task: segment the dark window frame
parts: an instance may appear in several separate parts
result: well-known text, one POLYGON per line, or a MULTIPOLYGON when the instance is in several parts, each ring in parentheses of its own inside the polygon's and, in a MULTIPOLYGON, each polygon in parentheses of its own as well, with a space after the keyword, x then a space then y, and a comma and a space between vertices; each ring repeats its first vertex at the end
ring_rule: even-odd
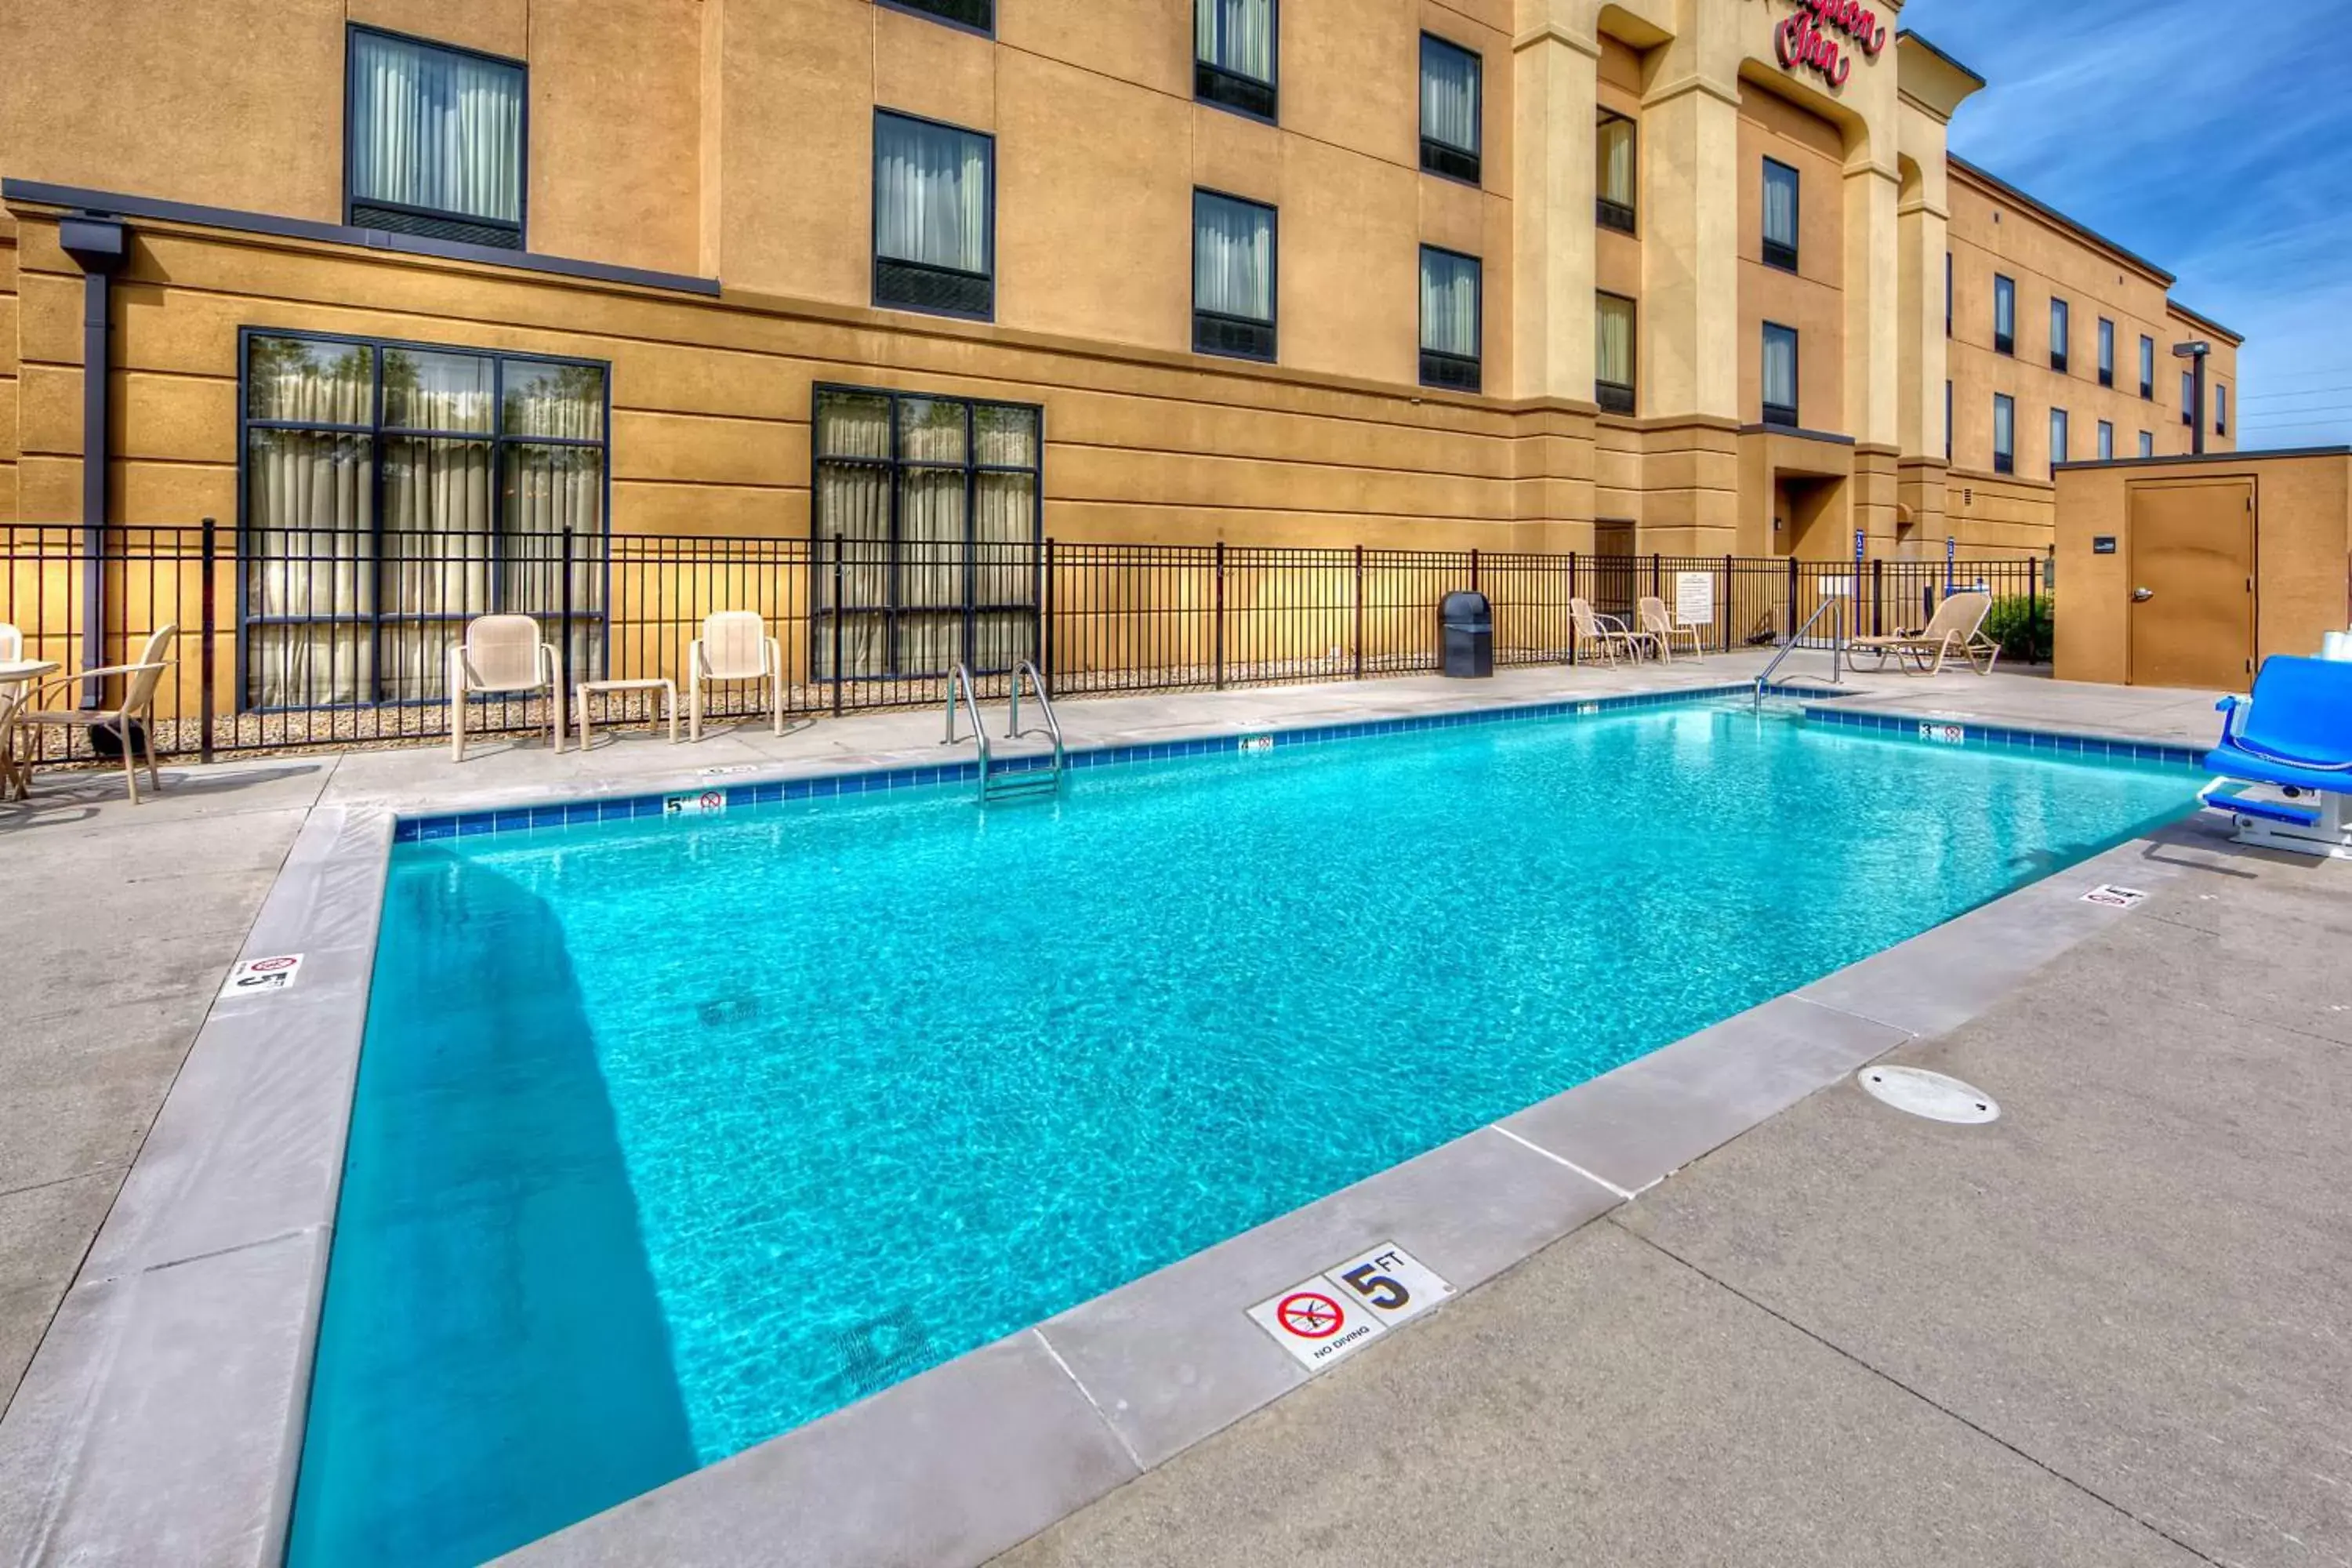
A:
MULTIPOLYGON (((1008 672, 976 664, 978 616, 984 613, 1043 612, 1045 461, 1047 416, 1043 404, 823 381, 813 384, 810 409, 810 583, 808 588, 809 669, 813 679, 827 679, 815 672, 831 668, 830 635, 837 610, 828 611, 830 588, 821 592, 815 574, 831 570, 830 539, 823 531, 821 475, 824 466, 883 469, 890 475, 887 543, 886 602, 878 606, 854 606, 852 613, 883 617, 887 669, 868 674, 833 675, 850 683, 938 679, 949 672, 900 670, 898 618, 908 614, 939 614, 940 606, 908 605, 902 602, 901 473, 923 469, 960 469, 965 474, 965 581, 962 601, 963 659, 975 678, 1008 672), (1024 474, 1032 479, 1033 604, 982 605, 974 593, 979 476, 988 473, 1024 474), (887 402, 891 455, 887 458, 843 458, 824 456, 820 412, 826 394, 884 398, 887 402), (960 462, 905 458, 899 405, 904 401, 960 405, 964 408, 964 458, 960 462), (1029 466, 979 462, 974 415, 983 406, 1014 408, 1033 413, 1036 421, 1035 462, 1029 466)), ((1027 658, 1038 659, 1041 627, 1027 658)))
POLYGON ((2112 388, 2115 384, 2115 354, 2116 338, 2115 324, 2112 320, 2101 316, 2098 320, 2099 342, 2098 382, 2102 387, 2112 388))
POLYGON ((1763 359, 1759 359, 1760 421, 1764 426, 1794 429, 1801 428, 1801 333, 1797 328, 1767 320, 1761 323, 1762 342, 1768 348, 1775 333, 1785 333, 1790 344, 1792 378, 1797 384, 1794 389, 1797 401, 1785 405, 1775 405, 1764 394, 1763 359))
POLYGON ((2051 301, 2051 324, 2050 363, 2053 370, 2063 374, 2068 370, 2071 348, 2071 304, 2063 299, 2053 295, 2051 301))
POLYGON ((2228 386, 2217 381, 2212 384, 2215 415, 2215 435, 2228 435, 2228 386))
POLYGON ((1944 451, 1945 460, 1948 466, 1953 458, 1954 447, 1955 382, 1948 378, 1945 384, 1944 412, 1945 416, 1945 432, 1944 451))
POLYGON ((1420 246, 1418 261, 1423 261, 1430 253, 1473 263, 1476 276, 1476 295, 1474 317, 1474 337, 1480 346, 1479 353, 1468 357, 1431 349, 1427 344, 1427 321, 1425 314, 1419 325, 1419 380, 1421 385, 1433 389, 1479 394, 1483 392, 1484 295, 1484 258, 1425 243, 1420 246))
POLYGON ((1473 132, 1480 145, 1463 148, 1432 136, 1424 121, 1420 129, 1420 167, 1422 171, 1474 186, 1483 185, 1483 119, 1486 106, 1483 53, 1423 29, 1420 34, 1421 52, 1417 58, 1416 88, 1424 80, 1428 47, 1433 45, 1465 57, 1473 62, 1476 80, 1479 121, 1473 132))
MULTIPOLYGON (((1599 226, 1639 238, 1639 204, 1624 204, 1601 195, 1596 191, 1596 222, 1599 226)), ((1636 191, 1638 195, 1641 140, 1640 122, 1636 118, 1604 109, 1598 113, 1596 124, 1618 122, 1627 126, 1633 138, 1636 191)))
POLYGON ((2097 422, 2096 444, 2095 450, 2097 461, 2112 461, 2114 457, 2114 426, 2111 421, 2103 419, 2097 422))
POLYGON ((346 21, 345 29, 342 182, 344 222, 351 227, 415 235, 521 251, 529 249, 530 148, 530 80, 528 61, 381 26, 346 21), (358 197, 353 187, 358 141, 355 129, 357 60, 350 40, 360 33, 446 54, 462 56, 512 68, 520 74, 520 110, 518 125, 518 216, 513 224, 455 211, 358 197), (363 212, 397 220, 392 224, 371 220, 363 212), (470 235, 445 232, 452 227, 479 231, 470 235), (510 230, 511 242, 502 237, 510 230))
POLYGON ((996 138, 992 133, 910 112, 885 108, 875 106, 869 153, 869 299, 872 308, 955 319, 992 322, 995 321, 997 237, 996 138), (879 248, 879 167, 882 122, 887 117, 979 137, 987 146, 987 175, 985 268, 980 273, 883 256, 879 248), (986 285, 987 308, 976 310, 926 305, 885 297, 883 279, 885 264, 927 276, 980 280, 986 285))
POLYGON ((1772 172, 1777 170, 1788 175, 1791 197, 1791 220, 1798 238, 1788 242, 1775 241, 1768 230, 1769 202, 1766 199, 1759 206, 1760 258, 1764 265, 1792 273, 1800 272, 1802 209, 1801 175, 1798 169, 1768 155, 1761 158, 1761 191, 1768 194, 1772 184, 1772 172))
POLYGON ((2053 479, 2059 464, 2071 460, 2071 413, 2063 407, 2053 406, 2050 412, 2049 434, 2052 437, 2049 465, 2053 479), (2063 430, 2064 437, 2063 442, 2057 439, 2063 430))
MULTIPOLYGON (((1194 185, 1192 205, 1191 287, 1193 353, 1264 363, 1278 363, 1279 346, 1280 240, 1279 209, 1276 205, 1208 186, 1194 185), (1203 309, 1199 303, 1198 219, 1199 199, 1202 195, 1264 210, 1269 216, 1269 315, 1263 321, 1203 309), (1203 322, 1264 327, 1268 334, 1268 350, 1264 354, 1202 346, 1203 322)), ((1480 306, 1483 313, 1483 267, 1480 306)))
POLYGON ((1620 300, 1627 307, 1632 319, 1630 354, 1635 381, 1622 384, 1604 382, 1595 376, 1595 401, 1603 411, 1624 416, 1635 416, 1638 406, 1638 369, 1640 308, 1638 299, 1596 289, 1596 308, 1600 300, 1620 300))
POLYGON ((1279 124, 1279 83, 1281 55, 1280 0, 1269 0, 1273 59, 1270 76, 1262 80, 1199 58, 1198 8, 1202 0, 1194 0, 1193 35, 1194 51, 1194 101, 1266 124, 1279 124), (1262 110, 1254 106, 1261 93, 1265 106, 1262 110))
POLYGON ((2143 335, 2139 338, 2141 383, 2139 395, 2145 401, 2155 401, 2155 343, 2152 338, 2143 335))
POLYGON ((2195 374, 2193 371, 2182 371, 2180 423, 2193 429, 2197 422, 2195 383, 2195 374))
POLYGON ((985 25, 974 23, 959 16, 950 15, 937 7, 956 4, 958 0, 874 0, 878 6, 920 17, 961 31, 992 39, 995 36, 996 0, 964 0, 986 9, 989 19, 985 25))
POLYGON ((1995 393, 1994 397, 1994 417, 1992 428, 1992 460, 1994 473, 2013 475, 2015 471, 2016 426, 2015 400, 2010 394, 1995 393), (2001 447, 2001 412, 2005 404, 2009 416, 2009 448, 2005 452, 2001 447))
POLYGON ((2015 349, 2016 289, 2014 279, 1996 272, 1994 276, 1993 306, 1993 350, 1998 353, 2013 356, 2015 349), (2010 328, 2005 333, 2001 328, 2001 303, 2005 293, 2008 301, 2010 328))
POLYGON ((1953 252, 1948 248, 1944 271, 1945 295, 1944 331, 1948 339, 1954 335, 1955 264, 1953 252))
POLYGON ((2145 458, 2153 457, 2153 435, 2151 431, 2143 430, 2138 432, 2139 457, 2145 458))
MULTIPOLYGON (((478 614, 529 613, 543 621, 560 613, 558 607, 516 610, 501 602, 511 561, 502 549, 489 559, 488 611, 387 613, 383 610, 384 444, 387 438, 462 441, 488 447, 489 538, 505 541, 504 451, 508 446, 564 447, 596 450, 603 456, 599 512, 604 540, 612 534, 613 367, 610 360, 517 352, 470 345, 247 324, 239 326, 237 339, 236 699, 238 712, 353 711, 445 704, 447 696, 273 708, 251 701, 250 627, 364 623, 377 649, 372 662, 379 691, 383 684, 383 630, 385 624, 464 623, 478 614), (251 431, 276 430, 365 437, 371 451, 370 529, 376 587, 370 613, 324 616, 257 616, 250 613, 251 568, 271 558, 250 542, 251 431), (365 347, 372 351, 370 418, 367 424, 253 417, 249 353, 256 338, 365 347), (492 361, 491 430, 453 431, 384 425, 383 361, 387 350, 458 355, 492 361), (604 395, 601 439, 509 435, 504 430, 506 366, 509 363, 590 367, 602 372, 604 395)), ((593 679, 603 671, 610 648, 610 563, 606 555, 599 608, 573 608, 574 631, 588 633, 594 671, 572 670, 572 679, 593 679)), ((416 559, 394 557, 394 569, 415 567, 416 559)))

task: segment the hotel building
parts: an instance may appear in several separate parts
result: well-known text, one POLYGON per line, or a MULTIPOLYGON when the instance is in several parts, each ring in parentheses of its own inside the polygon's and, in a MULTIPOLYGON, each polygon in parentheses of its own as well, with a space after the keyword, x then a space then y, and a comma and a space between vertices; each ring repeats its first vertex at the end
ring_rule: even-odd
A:
POLYGON ((289 528, 456 531, 1321 544, 1834 558, 1979 549, 2039 552, 2053 539, 2053 461, 2185 452, 2233 442, 2238 338, 2169 299, 2170 275, 1947 152, 1947 128, 1982 80, 1901 23, 1892 0, 16 0, 0 18, 12 83, 0 110, 0 521, 237 520, 251 550, 289 528), (2176 343, 2209 343, 2201 413, 2176 343))

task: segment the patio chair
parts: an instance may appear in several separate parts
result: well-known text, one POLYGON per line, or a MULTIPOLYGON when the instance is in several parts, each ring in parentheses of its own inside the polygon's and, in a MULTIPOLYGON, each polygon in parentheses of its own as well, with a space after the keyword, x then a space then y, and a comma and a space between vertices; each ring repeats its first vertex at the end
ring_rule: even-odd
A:
MULTIPOLYGON (((119 741, 130 805, 138 805, 138 752, 144 739, 145 764, 152 789, 161 792, 154 738, 153 700, 163 674, 171 667, 177 626, 169 623, 150 635, 136 662, 88 668, 69 676, 53 677, 20 701, 14 715, 14 724, 31 727, 36 734, 46 728, 94 730, 106 726, 119 741), (86 709, 78 705, 47 710, 31 705, 45 692, 56 688, 68 693, 85 682, 119 679, 121 682, 120 700, 86 709)), ((29 761, 16 780, 18 791, 28 794, 29 761)))
POLYGON ((467 622, 462 642, 449 648, 447 679, 449 696, 452 760, 463 761, 465 745, 464 718, 467 700, 471 696, 546 693, 549 706, 549 731, 551 749, 562 751, 564 722, 560 659, 554 647, 543 641, 537 620, 526 615, 501 614, 478 616, 467 622))
POLYGON ((1575 646, 1579 657, 1587 657, 1587 650, 1598 648, 1607 663, 1614 667, 1619 650, 1638 660, 1644 647, 1654 648, 1658 646, 1650 633, 1632 631, 1620 617, 1595 612, 1588 599, 1572 596, 1570 603, 1575 646))
POLYGON ((15 662, 23 658, 23 637, 19 628, 12 624, 0 622, 0 663, 15 662))
POLYGON ((1849 639, 1848 658, 1854 662, 1866 656, 1874 658, 1873 669, 1882 669, 1891 656, 1906 673, 1940 674, 1948 657, 1962 656, 1979 677, 1990 674, 1997 662, 2000 647, 1980 630, 1990 607, 1990 593, 1968 591, 1947 595, 1924 628, 1885 636, 1860 637, 1849 639))
POLYGON ((1701 658, 1705 656, 1703 644, 1698 627, 1676 623, 1661 596, 1643 596, 1637 600, 1637 618, 1643 632, 1652 637, 1669 663, 1675 638, 1687 637, 1691 658, 1701 658))
POLYGON ((690 643, 688 663, 689 740, 701 739, 705 687, 733 683, 767 683, 772 733, 782 734, 783 680, 778 639, 768 636, 763 618, 754 611, 718 611, 705 617, 701 637, 690 643))

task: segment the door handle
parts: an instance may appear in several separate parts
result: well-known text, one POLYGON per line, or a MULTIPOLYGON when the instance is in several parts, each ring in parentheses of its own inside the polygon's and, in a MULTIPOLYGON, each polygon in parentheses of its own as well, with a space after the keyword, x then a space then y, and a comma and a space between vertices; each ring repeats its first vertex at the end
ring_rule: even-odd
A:
POLYGON ((2146 603, 2154 597, 2154 591, 2143 586, 2135 589, 2132 595, 2133 603, 2146 603))

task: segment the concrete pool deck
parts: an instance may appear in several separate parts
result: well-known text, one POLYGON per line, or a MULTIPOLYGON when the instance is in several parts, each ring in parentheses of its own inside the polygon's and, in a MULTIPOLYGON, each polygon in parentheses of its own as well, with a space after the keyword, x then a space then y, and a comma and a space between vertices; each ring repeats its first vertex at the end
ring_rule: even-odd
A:
MULTIPOLYGON (((26 1358, 47 1333, 41 1363, 0 1426, 0 1493, 16 1500, 0 1503, 0 1545, 32 1561, 83 1547, 98 1560, 145 1556, 158 1539, 191 1540, 154 1514, 166 1500, 110 1498, 99 1447, 77 1461, 54 1445, 89 1439, 90 1411, 41 1381, 49 1363, 63 1365, 75 1355, 75 1310, 56 1311, 68 1281, 94 1302, 177 1260, 142 1262, 136 1249, 89 1248, 228 963, 246 947, 251 921, 288 851, 307 825, 315 839, 395 809, 449 809, 484 799, 561 798, 679 784, 701 769, 757 769, 762 774, 939 758, 937 714, 919 712, 819 721, 779 741, 757 729, 674 750, 636 738, 555 760, 538 750, 499 743, 459 768, 437 750, 268 760, 205 769, 174 769, 163 800, 131 811, 101 775, 45 775, 31 807, 0 808, 0 854, 16 857, 10 884, 26 890, 0 911, 0 972, 9 974, 15 1017, 37 1026, 0 1048, 0 1075, 26 1087, 0 1109, 0 1391, 10 1390, 26 1358), (144 971, 162 975, 156 984, 123 980, 121 968, 89 964, 78 954, 118 946, 149 955, 144 971)), ((1522 1213, 1497 1213, 1489 1242, 1444 1260, 1448 1273, 1464 1284, 1511 1268, 1492 1290, 1476 1292, 1432 1321, 1364 1353, 1357 1366, 1388 1365, 1442 1326, 1468 1321, 1493 1300, 1508 1300, 1517 1280, 1564 1251, 1600 1245, 1588 1239, 1658 1208, 1755 1140, 1753 1133, 1598 1227, 1575 1228, 1621 1201, 1610 1186, 1633 1187, 1646 1166, 1666 1159, 1660 1174, 1842 1073, 1848 1058, 1856 1063, 1923 1035, 1932 1035, 1991 1004, 2033 966, 1996 961, 2017 944, 1981 928, 1972 937, 1965 921, 1931 934, 1948 943, 1931 967, 1951 983, 1919 993, 1913 982, 1880 982, 1846 971, 1847 992, 1769 1005, 1803 1020, 1785 1032, 1801 1047, 1825 1033, 1837 1036, 1811 1074, 1765 1087, 1720 1131, 1693 1148, 1605 1149, 1591 1155, 1600 1184, 1545 1160, 1547 1137, 1591 1143, 1593 1125, 1547 1126, 1536 1111, 1521 1129, 1533 1152, 1495 1137, 1493 1147, 1437 1152, 1391 1174, 1438 1169, 1441 1186, 1489 1181, 1492 1162, 1511 1163, 1543 1196, 1522 1213), (1529 1251, 1573 1230, 1571 1238, 1519 1263, 1529 1251)), ((1061 711, 1073 745, 1307 723, 1721 683, 1753 673, 1760 656, 1735 656, 1661 670, 1523 669, 1475 685, 1418 679, 1066 702, 1061 711)), ((1012 1543, 1150 1464, 1196 1443, 1289 1385, 1277 1379, 1263 1394, 1232 1410, 1213 1400, 1198 1409, 1147 1412, 1127 1425, 1100 1427, 1097 1466, 1007 1444, 1003 1458, 1012 1474, 969 1498, 946 1537, 924 1537, 933 1556, 970 1558, 1012 1543)), ((1932 681, 1893 676, 1859 679, 1856 701, 1898 711, 2149 739, 2206 742, 2217 729, 2208 696, 2059 686, 2032 677, 1949 675, 1932 681)), ((1258 1423, 1284 1419, 1300 1399, 1286 1399, 1114 1495, 1033 1545, 1031 1552, 1066 1551, 1065 1561, 1109 1561, 1122 1548, 1108 1534, 1098 1545, 1056 1546, 1065 1536, 1100 1527, 1123 1509, 1148 1508, 1150 1497, 1249 1436, 1258 1423)), ((965 1357, 982 1377, 977 1388, 992 1415, 1036 1389, 1037 1361, 1047 1360, 1053 1375, 1093 1398, 1082 1331, 965 1357)), ((668 1530, 677 1525, 676 1497, 692 1497, 700 1483, 755 1460, 773 1465, 779 1456, 766 1447, 550 1542, 530 1556, 611 1561, 628 1554, 632 1521, 668 1530)), ((2157 899, 2127 917, 2078 904, 2072 887, 2016 906, 2011 920, 2044 956, 2072 940, 2112 941, 2116 931, 2147 921, 2179 889, 2156 888, 2157 899)), ((773 1551, 775 1520, 729 1511, 701 1518, 692 1548, 657 1537, 698 1560, 724 1558, 730 1541, 737 1551, 773 1551)), ((2187 831, 2183 855, 2211 853, 2262 888, 2304 871, 2229 848, 2213 853, 2194 829, 2187 831)), ((1705 1035, 1644 1061, 1680 1053, 1687 1084, 1707 1079, 1705 1035)), ((851 1543, 819 1532, 801 1542, 813 1560, 844 1561, 837 1548, 851 1543)), ((1303 1398, 1328 1399, 1329 1389, 1360 1383, 1363 1373, 1352 1366, 1336 1371, 1303 1398)), ((255 1498, 208 1499, 219 1519, 254 1516, 255 1498)), ((785 1454, 782 1462, 801 1486, 839 1484, 785 1454)), ((300 1271, 324 1255, 322 1234, 281 1265, 300 1271)), ((1472 1511, 1453 1523, 1475 1531, 1511 1521, 1479 1520, 1472 1511)), ((266 1540, 232 1530, 223 1539, 266 1551, 266 1540)), ((136 1407, 120 1406, 100 1415, 131 1424, 142 1419, 136 1407)), ((834 1521, 856 1535, 857 1510, 844 1506, 834 1521)), ((1071 1414, 1097 1421, 1092 1407, 1045 1413, 1051 1422, 1071 1414)), ((896 1392, 857 1408, 887 1412, 896 1392)), ((2185 865, 2158 864, 2176 880, 2192 874, 2185 865)), ((1169 1556, 1194 1548, 1171 1538, 1161 1543, 1169 1556)), ((1233 1550, 1248 1556, 1249 1536, 1231 1537, 1233 1550)), ((257 1244, 243 1249, 257 1268, 265 1249, 257 1244)), ((2325 870, 2311 875, 2322 891, 2334 886, 2325 870)), ((1266 1267, 1291 1268, 1278 1247, 1266 1267)), ((2116 1190, 2130 1194, 2134 1183, 2118 1172, 2116 1190)), ((855 1445, 835 1447, 840 1460, 857 1458, 855 1445)), ((1670 1073, 1651 1082, 1653 1095, 1673 1082, 1670 1073)), ((1132 1560, 1155 1561, 1148 1542, 1132 1560)), ((2213 900, 2242 890, 2231 879, 2213 900)), ((1212 1531, 1198 1544, 1202 1552, 1213 1552, 1212 1531)), ((2079 868, 2073 877, 2088 884, 2091 868, 2079 868)), ((1305 1269, 1271 1281, 1279 1289, 1305 1269)), ((230 1560, 233 1551, 210 1552, 207 1560, 230 1560)), ((936 1506, 954 1511, 951 1491, 936 1506)), ((1998 1082, 1985 1086, 2011 1102, 1998 1082)), ((1178 1505, 1192 1517, 1199 1501, 1178 1505)))

